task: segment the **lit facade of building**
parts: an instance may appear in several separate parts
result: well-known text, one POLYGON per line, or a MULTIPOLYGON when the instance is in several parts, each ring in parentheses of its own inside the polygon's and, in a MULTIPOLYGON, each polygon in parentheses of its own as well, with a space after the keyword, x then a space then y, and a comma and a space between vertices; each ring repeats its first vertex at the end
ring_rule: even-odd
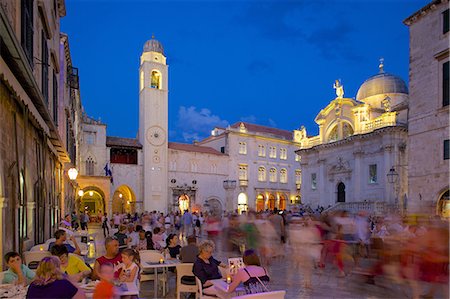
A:
POLYGON ((168 69, 162 45, 154 38, 145 43, 140 62, 139 79, 139 131, 136 139, 106 136, 106 124, 84 116, 81 152, 81 175, 77 181, 84 193, 79 199, 78 206, 96 214, 104 212, 167 211, 183 210, 187 208, 198 211, 207 210, 218 215, 225 211, 254 209, 258 210, 288 207, 290 203, 299 200, 300 178, 300 170, 294 152, 298 147, 293 140, 293 132, 245 123, 237 123, 225 129, 215 128, 212 136, 194 144, 187 144, 168 142, 168 69), (113 183, 109 184, 108 168, 112 171, 113 183))
POLYGON ((406 19, 404 23, 409 27, 410 37, 410 94, 409 113, 408 146, 409 166, 408 170, 409 190, 409 197, 413 211, 426 212, 437 212, 446 216, 450 217, 449 182, 449 103, 450 99, 449 92, 449 12, 448 1, 435 0, 430 3, 406 19))
POLYGON ((407 174, 406 170, 407 156, 406 146, 407 140, 407 124, 408 90, 403 80, 385 72, 381 61, 379 74, 372 76, 361 85, 355 99, 343 97, 343 88, 338 80, 335 84, 337 97, 317 115, 315 121, 319 127, 319 136, 308 136, 304 127, 294 133, 294 140, 300 143, 300 148, 297 152, 301 157, 302 181, 302 201, 314 207, 319 206, 334 206, 338 209, 356 210, 365 209, 378 211, 397 206, 404 208, 407 203, 407 174), (392 182, 388 183, 389 171, 394 175, 392 182))
POLYGON ((59 223, 60 217, 71 210, 74 204, 76 183, 69 180, 67 170, 77 164, 77 143, 80 125, 79 120, 81 106, 78 90, 78 77, 71 61, 67 35, 60 33, 60 19, 65 16, 65 2, 61 0, 54 1, 6 0, 0 2, 0 37, 1 43, 0 72, 0 241, 0 256, 11 250, 22 252, 29 249, 34 244, 42 243, 52 236, 59 223))

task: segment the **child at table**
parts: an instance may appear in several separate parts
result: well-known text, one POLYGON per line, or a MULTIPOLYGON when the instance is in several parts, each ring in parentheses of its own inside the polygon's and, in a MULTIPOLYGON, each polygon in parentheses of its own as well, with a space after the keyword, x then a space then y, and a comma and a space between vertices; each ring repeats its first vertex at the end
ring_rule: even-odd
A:
POLYGON ((18 284, 27 285, 34 279, 35 273, 22 263, 22 260, 20 256, 17 252, 9 252, 3 257, 8 267, 8 270, 4 272, 4 276, 2 282, 3 284, 12 283, 18 284))
POLYGON ((109 263, 105 263, 100 266, 99 271, 100 282, 96 286, 93 295, 93 299, 105 299, 118 298, 116 290, 113 283, 114 277, 114 268, 113 264, 109 263))
POLYGON ((140 269, 138 265, 140 264, 140 259, 138 251, 131 249, 126 249, 122 251, 122 270, 118 279, 122 282, 132 282, 138 286, 139 276, 140 269))

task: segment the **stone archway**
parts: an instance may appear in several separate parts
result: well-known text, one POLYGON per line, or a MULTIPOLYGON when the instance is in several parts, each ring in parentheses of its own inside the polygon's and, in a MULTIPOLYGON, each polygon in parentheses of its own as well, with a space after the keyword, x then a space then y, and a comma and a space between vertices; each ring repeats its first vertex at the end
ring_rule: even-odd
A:
POLYGON ((136 198, 134 193, 130 187, 126 185, 120 185, 115 191, 113 195, 112 202, 112 213, 127 213, 134 214, 136 211, 136 198))
POLYGON ((342 182, 340 182, 337 186, 337 202, 345 202, 345 184, 342 182))
POLYGON ((98 220, 105 211, 106 213, 105 195, 103 191, 99 188, 95 186, 87 186, 80 190, 83 192, 79 192, 77 202, 77 209, 76 207, 78 213, 88 212, 88 214, 92 220, 98 220))
POLYGON ((440 196, 438 201, 437 202, 437 214, 442 217, 445 218, 450 218, 450 200, 449 189, 445 190, 440 196))
POLYGON ((269 194, 267 205, 267 208, 271 211, 273 211, 275 208, 275 196, 273 194, 269 194))
POLYGON ((287 197, 286 196, 284 193, 280 193, 282 194, 279 194, 279 200, 278 209, 281 210, 285 210, 286 208, 287 197))
POLYGON ((257 198, 256 199, 256 210, 257 212, 264 211, 265 207, 265 198, 263 194, 258 194, 257 198))

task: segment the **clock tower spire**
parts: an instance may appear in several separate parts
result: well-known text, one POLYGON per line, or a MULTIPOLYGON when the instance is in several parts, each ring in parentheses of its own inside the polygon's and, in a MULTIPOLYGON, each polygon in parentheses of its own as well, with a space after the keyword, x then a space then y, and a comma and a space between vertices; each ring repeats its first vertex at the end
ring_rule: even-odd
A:
POLYGON ((168 138, 167 134, 168 128, 168 68, 162 44, 153 37, 145 43, 142 54, 140 58, 139 79, 139 140, 143 147, 143 194, 144 210, 151 211, 155 210, 164 212, 168 211, 168 138))

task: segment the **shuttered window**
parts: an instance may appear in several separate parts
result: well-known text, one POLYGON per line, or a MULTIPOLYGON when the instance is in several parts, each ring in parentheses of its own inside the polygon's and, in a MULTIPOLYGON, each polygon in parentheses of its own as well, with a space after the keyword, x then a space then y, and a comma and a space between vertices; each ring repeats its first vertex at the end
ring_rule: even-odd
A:
POLYGON ((44 31, 43 30, 41 35, 42 51, 41 56, 42 76, 41 80, 42 87, 41 85, 42 94, 44 98, 46 104, 48 105, 48 87, 49 83, 48 76, 48 50, 47 39, 44 31))
POLYGON ((448 61, 443 64, 443 68, 442 72, 443 82, 442 86, 443 88, 442 92, 443 98, 443 107, 448 106, 450 101, 450 97, 449 90, 450 87, 449 82, 449 63, 448 61))
POLYGON ((24 51, 31 66, 33 67, 33 9, 33 0, 22 0, 21 3, 21 44, 24 51))

